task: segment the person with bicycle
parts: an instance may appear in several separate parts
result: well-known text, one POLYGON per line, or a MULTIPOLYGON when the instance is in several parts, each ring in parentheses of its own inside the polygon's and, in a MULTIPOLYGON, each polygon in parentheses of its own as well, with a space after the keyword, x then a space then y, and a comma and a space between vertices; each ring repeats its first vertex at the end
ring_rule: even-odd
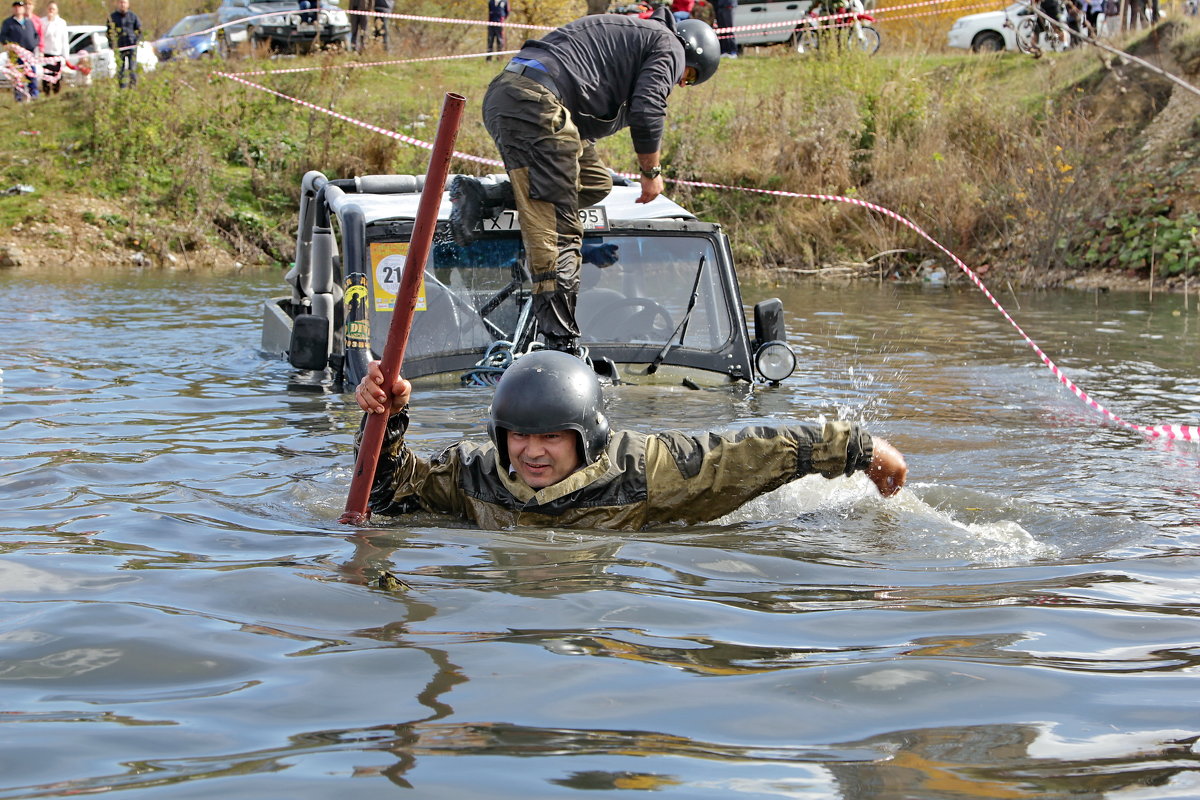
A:
POLYGON ((1045 16, 1038 15, 1034 29, 1034 40, 1035 44, 1039 35, 1044 33, 1052 46, 1060 49, 1066 46, 1067 42, 1066 33, 1060 26, 1047 20, 1046 16, 1058 23, 1061 19, 1062 11, 1060 0, 1039 0, 1039 9, 1045 16))

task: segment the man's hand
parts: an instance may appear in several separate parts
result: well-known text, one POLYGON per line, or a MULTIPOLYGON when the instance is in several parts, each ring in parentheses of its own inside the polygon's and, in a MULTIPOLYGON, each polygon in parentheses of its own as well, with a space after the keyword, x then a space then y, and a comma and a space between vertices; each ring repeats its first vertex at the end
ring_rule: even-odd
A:
POLYGON ((869 479, 873 482, 884 497, 890 497, 896 494, 907 480, 907 466, 903 455, 886 440, 876 437, 872 437, 873 451, 873 457, 867 472, 869 479))
POLYGON ((379 361, 371 361, 368 366, 368 370, 355 391, 355 399, 362 410, 367 413, 380 414, 386 410, 389 415, 397 414, 408 405, 411 394, 411 384, 406 380, 398 376, 390 391, 391 400, 390 407, 387 403, 389 394, 383 387, 384 377, 381 370, 379 361))
POLYGON ((640 180, 642 192, 635 203, 649 203, 664 192, 665 185, 661 175, 654 178, 641 177, 640 180))

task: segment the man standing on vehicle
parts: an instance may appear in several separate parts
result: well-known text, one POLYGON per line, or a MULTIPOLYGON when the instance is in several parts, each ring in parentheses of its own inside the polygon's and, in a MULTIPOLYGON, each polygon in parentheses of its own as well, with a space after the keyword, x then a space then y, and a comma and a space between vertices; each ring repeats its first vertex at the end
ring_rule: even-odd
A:
POLYGON ((35 69, 35 60, 38 47, 38 37, 33 25, 26 15, 27 9, 25 0, 15 0, 12 4, 12 15, 0 24, 0 44, 10 51, 13 66, 6 68, 10 76, 15 98, 19 103, 38 96, 38 82, 35 69))
MULTIPOLYGON (((648 19, 610 14, 587 16, 562 26, 539 40, 529 40, 490 85, 483 101, 483 122, 496 143, 509 176, 534 287, 533 314, 548 347, 577 354, 580 331, 575 317, 583 231, 578 209, 599 203, 612 189, 612 176, 596 153, 593 141, 629 127, 641 174, 640 203, 648 203, 663 192, 660 153, 668 96, 675 85, 693 85, 711 78, 719 64, 719 46, 711 27, 696 19, 676 24, 668 7, 661 7, 648 19)), ((478 180, 461 176, 451 183, 451 226, 460 245, 473 240, 487 199, 478 180)))
POLYGON ((108 37, 110 45, 116 53, 119 65, 118 74, 121 88, 136 86, 137 80, 137 47, 141 40, 142 27, 139 19, 135 13, 130 10, 129 0, 116 0, 116 10, 111 13, 108 25, 108 37))
POLYGON ((394 515, 421 510, 456 515, 486 530, 524 525, 632 530, 676 523, 698 524, 722 517, 749 501, 805 475, 820 474, 829 479, 864 471, 882 495, 889 497, 900 491, 907 478, 907 465, 899 450, 851 423, 759 425, 732 432, 689 435, 675 430, 649 434, 626 431, 610 433, 601 386, 592 369, 578 359, 556 351, 541 350, 519 357, 502 375, 491 402, 488 443, 462 441, 430 460, 419 457, 405 446, 411 385, 401 377, 385 394, 379 362, 371 362, 354 398, 367 414, 390 414, 370 498, 372 512, 394 515))

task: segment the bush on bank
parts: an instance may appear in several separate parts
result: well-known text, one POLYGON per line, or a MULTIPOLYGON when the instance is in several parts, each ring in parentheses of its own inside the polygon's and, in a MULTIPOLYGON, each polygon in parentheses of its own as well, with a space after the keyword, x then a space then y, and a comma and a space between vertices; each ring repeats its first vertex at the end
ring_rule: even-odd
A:
MULTIPOLYGON (((884 52, 870 59, 847 53, 801 57, 777 47, 725 62, 712 82, 673 93, 663 152, 669 178, 868 199, 908 217, 972 265, 988 264, 1036 285, 1058 267, 1113 267, 1165 275, 1197 272, 1195 189, 1200 171, 1200 122, 1172 136, 1165 156, 1144 134, 1172 96, 1123 68, 1112 70, 1086 49, 1038 60, 1015 54, 984 56, 884 52), (1118 94, 1104 87, 1123 71, 1125 84, 1118 94)), ((89 194, 121 201, 137 231, 137 247, 159 254, 217 240, 241 261, 290 262, 298 181, 309 168, 334 176, 381 172, 425 172, 428 152, 215 75, 213 69, 245 70, 340 64, 353 55, 322 54, 298 59, 165 64, 143 77, 136 91, 120 91, 111 80, 9 110, 0 125, 12 147, 0 157, 6 184, 34 183, 40 192, 89 194), (17 135, 36 126, 39 135, 17 135)), ((669 191, 701 216, 727 226, 742 268, 810 269, 837 263, 865 264, 906 273, 937 251, 913 232, 885 218, 845 204, 682 186, 669 191)), ((247 79, 295 97, 424 141, 432 140, 445 91, 459 92, 469 99, 457 150, 495 158, 494 148, 478 117, 482 93, 500 65, 475 59, 354 69, 329 69, 247 79)), ((599 143, 605 161, 618 171, 632 171, 636 163, 627 137, 620 135, 599 143)), ((36 196, 0 197, 0 225, 38 215, 36 196)), ((1179 64, 1194 65, 1195 29, 1174 36, 1179 64)), ((399 56, 430 52, 402 39, 399 56)), ((462 171, 492 171, 464 161, 462 171)))

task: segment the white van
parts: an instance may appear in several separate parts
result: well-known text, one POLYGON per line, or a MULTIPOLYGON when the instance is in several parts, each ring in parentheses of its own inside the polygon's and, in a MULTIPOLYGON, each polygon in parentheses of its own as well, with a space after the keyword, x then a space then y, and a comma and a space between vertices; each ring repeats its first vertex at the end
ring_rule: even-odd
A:
POLYGON ((755 46, 777 44, 795 45, 796 28, 799 23, 808 13, 813 4, 812 0, 740 0, 734 12, 734 26, 738 27, 795 21, 797 25, 779 25, 758 31, 739 31, 735 33, 737 46, 755 46))

